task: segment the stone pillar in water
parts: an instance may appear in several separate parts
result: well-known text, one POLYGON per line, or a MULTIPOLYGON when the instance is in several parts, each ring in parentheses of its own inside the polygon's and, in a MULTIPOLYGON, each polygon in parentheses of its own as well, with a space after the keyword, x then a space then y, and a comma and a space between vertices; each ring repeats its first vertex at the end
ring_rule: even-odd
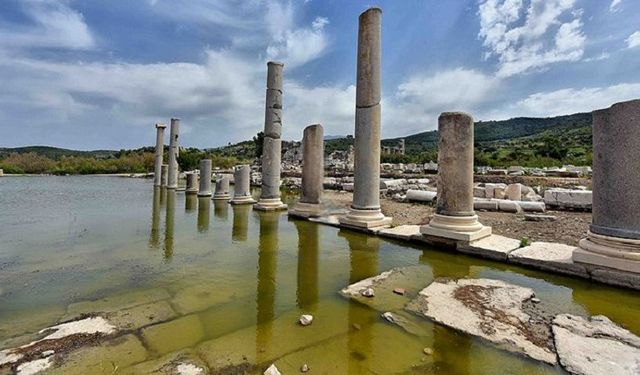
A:
POLYGON ((380 208, 380 163, 381 91, 381 25, 382 11, 378 8, 371 8, 360 15, 359 20, 357 63, 356 109, 355 122, 355 156, 354 189, 352 205, 348 214, 340 219, 340 223, 347 226, 362 228, 371 228, 391 225, 392 219, 383 215, 380 208))
POLYGON ((460 112, 445 112, 438 117, 438 169, 437 192, 437 206, 436 213, 427 225, 421 227, 420 231, 423 235, 437 239, 442 238, 457 241, 473 241, 491 235, 491 228, 481 225, 474 211, 473 196, 474 131, 473 119, 470 115, 460 112))
POLYGON ((168 164, 162 164, 161 167, 161 187, 166 188, 168 183, 168 171, 169 167, 168 164))
POLYGON ((596 269, 603 268, 619 270, 640 274, 640 196, 636 188, 640 185, 640 99, 615 104, 609 108, 593 112, 593 176, 592 180, 593 192, 592 222, 586 237, 579 242, 579 247, 573 252, 573 261, 589 265, 593 269, 592 276, 602 278, 610 278, 614 273, 596 269))
POLYGON ((154 165, 154 186, 161 186, 161 171, 163 162, 164 140, 164 130, 166 127, 166 125, 159 123, 155 124, 156 130, 155 160, 154 165))
POLYGON ((170 135, 170 139, 168 161, 169 166, 167 188, 172 189, 176 189, 178 181, 178 166, 177 159, 179 151, 179 145, 178 141, 179 133, 179 128, 180 120, 175 118, 171 119, 170 135))
POLYGON ((199 168, 200 174, 200 182, 199 187, 198 196, 203 197, 208 197, 212 195, 211 186, 212 164, 211 159, 201 159, 199 168))
POLYGON ((299 201, 289 213, 289 215, 308 218, 321 216, 323 212, 321 204, 321 199, 323 191, 324 169, 324 142, 323 127, 318 124, 306 127, 304 131, 302 144, 303 152, 302 183, 302 192, 299 201))
POLYGON ((263 152, 261 161, 262 169, 262 182, 261 193, 259 201, 253 208, 261 211, 286 210, 287 206, 281 201, 280 194, 281 149, 282 108, 283 82, 283 64, 278 62, 268 62, 267 86, 266 93, 265 118, 263 148, 263 152))
POLYGON ((185 194, 189 195, 198 193, 197 180, 198 182, 198 175, 192 172, 188 172, 190 173, 186 173, 186 185, 185 194))
POLYGON ((235 167, 234 176, 234 197, 228 202, 235 205, 238 204, 253 204, 257 202, 252 198, 250 191, 250 165, 240 165, 235 167))
POLYGON ((227 200, 230 198, 229 189, 229 175, 223 173, 216 182, 215 188, 215 192, 212 199, 215 200, 227 200))

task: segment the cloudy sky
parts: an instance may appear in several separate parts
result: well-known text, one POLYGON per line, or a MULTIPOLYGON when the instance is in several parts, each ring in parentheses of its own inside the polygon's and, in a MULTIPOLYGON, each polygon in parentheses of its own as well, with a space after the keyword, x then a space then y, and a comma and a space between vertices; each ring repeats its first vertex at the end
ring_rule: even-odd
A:
MULTIPOLYGON (((200 147, 213 147, 250 138, 263 127, 266 61, 277 60, 285 62, 284 139, 299 139, 306 124, 321 123, 329 136, 353 133, 355 89, 355 63, 358 15, 372 3, 367 1, 323 0, 0 0, 0 147, 41 144, 78 149, 121 149, 153 144, 155 124, 174 116, 182 119, 182 145, 200 147)), ((482 121, 520 116, 555 116, 606 107, 617 101, 640 97, 640 1, 634 0, 388 0, 376 2, 383 10, 383 136, 394 137, 435 129, 437 116, 441 111, 466 110, 482 121)))

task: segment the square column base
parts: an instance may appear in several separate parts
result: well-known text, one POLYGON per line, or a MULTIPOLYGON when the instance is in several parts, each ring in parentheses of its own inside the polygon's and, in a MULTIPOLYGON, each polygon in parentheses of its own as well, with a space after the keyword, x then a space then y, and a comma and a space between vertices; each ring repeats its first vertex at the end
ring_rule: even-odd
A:
POLYGON ((420 233, 424 236, 430 236, 442 238, 459 241, 469 242, 474 241, 490 236, 492 233, 491 227, 484 226, 480 229, 475 231, 469 232, 464 232, 432 227, 428 225, 420 227, 420 233))
POLYGON ((220 195, 216 195, 214 194, 212 198, 212 200, 228 200, 230 199, 230 195, 228 194, 220 195))
POLYGON ((308 203, 298 202, 293 208, 289 210, 288 214, 291 216, 302 218, 318 217, 323 216, 327 212, 321 204, 314 204, 308 203))
POLYGON ((339 223, 344 226, 359 229, 367 229, 382 228, 391 226, 393 220, 391 217, 387 217, 382 214, 380 210, 364 210, 358 209, 351 207, 348 214, 339 218, 339 223))
POLYGON ((254 204, 257 202, 251 197, 235 197, 229 201, 230 204, 235 205, 243 205, 254 204))
POLYGON ((595 234, 589 231, 586 238, 581 240, 578 247, 573 252, 572 258, 574 262, 584 264, 593 268, 603 267, 638 274, 640 274, 640 240, 619 238, 595 234))
POLYGON ((280 198, 274 198, 272 199, 260 199, 258 203, 252 207, 256 210, 261 211, 283 211, 288 209, 288 206, 281 201, 280 198))

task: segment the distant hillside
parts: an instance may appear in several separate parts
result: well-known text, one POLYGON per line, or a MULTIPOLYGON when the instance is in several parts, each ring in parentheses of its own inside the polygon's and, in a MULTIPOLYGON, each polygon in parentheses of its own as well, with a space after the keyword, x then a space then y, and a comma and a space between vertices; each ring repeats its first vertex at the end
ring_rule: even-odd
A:
POLYGON ((0 148, 0 159, 3 159, 13 153, 21 154, 32 153, 47 157, 54 160, 57 160, 64 156, 74 156, 91 157, 101 159, 114 157, 119 151, 107 150, 81 151, 45 146, 26 146, 28 147, 6 148, 0 148))

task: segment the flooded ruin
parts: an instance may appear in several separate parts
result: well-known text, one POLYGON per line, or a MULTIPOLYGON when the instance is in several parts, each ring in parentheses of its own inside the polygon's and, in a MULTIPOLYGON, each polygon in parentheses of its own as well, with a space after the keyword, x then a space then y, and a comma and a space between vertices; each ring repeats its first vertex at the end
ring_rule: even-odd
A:
MULTIPOLYGON (((0 268, 0 348, 19 347, 43 338, 49 332, 37 333, 58 323, 99 316, 107 319, 116 329, 81 340, 84 345, 56 346, 48 373, 161 373, 166 366, 174 366, 177 374, 192 369, 212 373, 262 373, 272 362, 284 373, 298 373, 305 364, 312 373, 339 374, 383 373, 460 374, 492 373, 498 367, 502 373, 539 374, 564 373, 561 368, 505 351, 485 341, 408 313, 402 317, 410 322, 402 327, 387 322, 376 308, 341 296, 339 291, 353 283, 397 267, 415 267, 420 273, 405 282, 406 294, 387 296, 400 307, 437 279, 489 278, 532 289, 542 305, 556 313, 569 313, 581 316, 604 315, 637 335, 640 331, 638 292, 456 254, 434 248, 413 245, 288 217, 284 213, 253 211, 251 205, 233 205, 168 189, 153 189, 151 180, 98 177, 19 177, 1 180, 0 268), (313 324, 303 327, 296 322, 301 314, 313 314, 313 324)), ((0 373, 11 373, 16 368, 0 365, 0 373)), ((284 194, 285 203, 294 203, 284 194)))

